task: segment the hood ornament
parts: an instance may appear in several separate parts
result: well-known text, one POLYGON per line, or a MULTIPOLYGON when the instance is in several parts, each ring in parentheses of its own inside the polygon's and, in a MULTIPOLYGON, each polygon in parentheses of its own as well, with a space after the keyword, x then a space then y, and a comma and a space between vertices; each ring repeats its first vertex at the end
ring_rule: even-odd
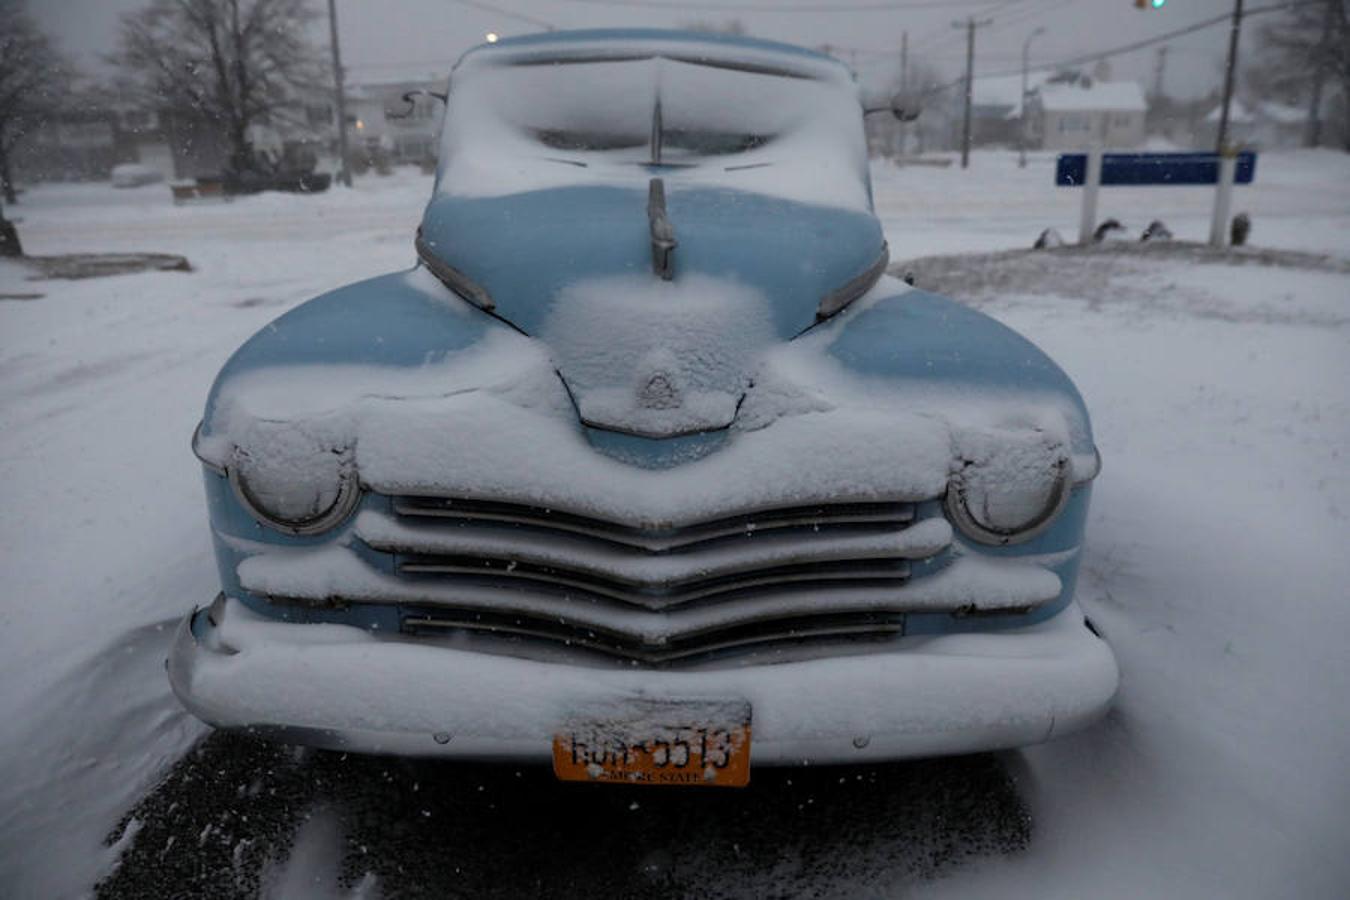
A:
POLYGON ((670 376, 663 372, 657 372, 648 378, 638 391, 638 403, 645 409, 672 409, 680 407, 682 403, 682 398, 680 390, 670 376))
POLYGON ((662 178, 652 178, 649 183, 648 212, 653 271, 661 280, 672 281, 674 273, 674 251, 678 244, 673 226, 667 215, 664 184, 662 178))

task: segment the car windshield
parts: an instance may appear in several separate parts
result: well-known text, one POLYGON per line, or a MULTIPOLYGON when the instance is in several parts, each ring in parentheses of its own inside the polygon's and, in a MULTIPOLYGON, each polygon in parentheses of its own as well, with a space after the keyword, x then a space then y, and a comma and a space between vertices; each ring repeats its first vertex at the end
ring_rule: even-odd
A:
POLYGON ((654 53, 640 56, 527 59, 504 58, 465 65, 452 79, 443 152, 442 189, 461 194, 501 193, 574 182, 647 179, 655 168, 694 181, 722 181, 722 175, 762 170, 754 182, 735 185, 772 193, 815 191, 810 199, 835 205, 867 205, 859 107, 854 86, 843 77, 823 77, 809 70, 654 53), (811 167, 813 178, 802 178, 802 167, 811 167))

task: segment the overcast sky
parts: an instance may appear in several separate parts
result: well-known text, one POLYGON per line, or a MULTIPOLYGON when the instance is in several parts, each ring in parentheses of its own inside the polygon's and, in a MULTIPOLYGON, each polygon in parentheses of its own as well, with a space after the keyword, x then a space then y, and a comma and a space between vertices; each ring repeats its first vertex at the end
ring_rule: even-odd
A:
MULTIPOLYGON (((1037 26, 1047 29, 1031 46, 1032 65, 1129 44, 1231 11, 1233 0, 1169 0, 1162 11, 1140 11, 1131 0, 840 0, 727 0, 720 2, 660 0, 337 0, 342 50, 351 81, 392 78, 418 73, 443 75, 459 55, 490 31, 508 35, 537 31, 542 26, 504 14, 508 12, 563 28, 619 26, 676 27, 694 22, 721 24, 738 18, 753 35, 813 46, 830 44, 841 57, 854 63, 866 84, 883 84, 897 72, 901 34, 908 30, 911 58, 927 61, 949 77, 960 76, 965 62, 965 34, 951 23, 971 15, 993 22, 977 32, 976 73, 1002 73, 1019 69, 1022 41, 1037 26)), ((30 11, 86 71, 98 71, 101 56, 115 45, 120 14, 142 8, 147 0, 29 0, 30 11)), ((1229 32, 1226 23, 1169 42, 1165 82, 1168 93, 1180 96, 1200 95, 1219 85, 1229 32)), ((1152 47, 1112 59, 1112 77, 1135 79, 1150 87, 1157 58, 1152 47)), ((1242 49, 1250 53, 1260 18, 1248 24, 1242 49)), ((326 18, 315 36, 327 41, 326 18)), ((327 0, 310 0, 322 12, 327 0)))

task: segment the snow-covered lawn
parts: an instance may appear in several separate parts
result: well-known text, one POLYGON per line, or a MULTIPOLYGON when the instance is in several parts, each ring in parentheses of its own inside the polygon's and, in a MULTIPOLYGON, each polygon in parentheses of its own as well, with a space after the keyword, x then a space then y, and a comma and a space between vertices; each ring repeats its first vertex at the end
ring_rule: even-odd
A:
MULTIPOLYGON (((1350 651, 1350 541, 1350 276, 1335 270, 1147 258, 1085 274, 1077 263, 1045 267, 1043 278, 998 289, 974 286, 967 298, 1045 347, 1077 381, 1093 413, 1105 467, 1096 492, 1080 596, 1116 650, 1124 676, 1117 710, 1093 730, 1022 754, 1022 791, 1035 819, 1028 853, 973 864, 924 890, 938 896, 1342 896, 1350 882, 1350 651)), ((196 271, 29 283, 15 265, 0 266, 0 294, 43 292, 43 300, 0 300, 0 818, 0 897, 79 897, 117 856, 102 841, 124 813, 204 731, 171 698, 161 665, 169 628, 193 605, 210 599, 215 581, 196 462, 186 446, 212 376, 237 344, 280 312, 329 287, 411 264, 412 234, 431 180, 406 172, 317 197, 263 196, 215 205, 173 207, 166 187, 42 186, 11 210, 30 254, 154 250, 187 255, 196 271)), ((1073 235, 1078 193, 1052 187, 1049 155, 1020 170, 1010 154, 976 154, 972 170, 876 167, 873 186, 895 259, 1026 247, 1046 225, 1073 235)), ((1252 213, 1254 244, 1350 257, 1350 156, 1327 153, 1265 154, 1254 187, 1238 189, 1234 209, 1252 213)), ((1136 228, 1161 217, 1181 239, 1201 240, 1208 232, 1209 190, 1104 189, 1100 209, 1136 228)))

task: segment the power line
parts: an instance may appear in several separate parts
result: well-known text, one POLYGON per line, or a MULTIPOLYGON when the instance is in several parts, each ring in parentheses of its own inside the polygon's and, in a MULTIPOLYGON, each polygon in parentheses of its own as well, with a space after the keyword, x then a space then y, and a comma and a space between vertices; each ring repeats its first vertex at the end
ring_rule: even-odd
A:
MULTIPOLYGON (((1106 49, 1037 65, 1028 69, 1029 72, 1050 71, 1105 59, 1131 52, 1199 31, 1214 25, 1231 21, 1231 13, 1225 13, 1154 37, 1113 48, 1106 49)), ((1300 6, 1324 2, 1324 0, 1289 0, 1289 2, 1277 3, 1244 11, 1244 17, 1265 13, 1282 11, 1300 6)), ((1019 70, 980 73, 976 78, 994 78, 1020 74, 1019 70)), ((962 83, 963 79, 954 79, 927 92, 931 94, 947 90, 962 83)))
POLYGON ((637 9, 644 9, 713 11, 733 14, 747 12, 798 13, 825 12, 873 12, 938 8, 958 6, 976 6, 987 4, 987 0, 879 0, 872 2, 836 3, 814 3, 786 6, 770 3, 728 4, 726 3, 676 0, 638 0, 565 0, 565 2, 637 9))
MULTIPOLYGON (((1231 19, 1231 13, 1224 14, 1143 41, 1029 67, 1030 72, 1052 71, 1062 67, 1071 66, 1124 54, 1201 30, 1231 19)), ((434 60, 371 62, 345 62, 345 68, 383 68, 432 66, 449 68, 449 61, 445 59, 434 60)), ((1326 0, 1291 0, 1246 10, 1244 17, 1324 2, 1326 0)), ((889 56, 895 51, 870 48, 838 47, 869 56, 889 56)), ((1020 67, 1014 70, 978 73, 975 78, 992 78, 1020 74, 1020 67)), ((515 16, 478 0, 453 0, 457 2, 515 16)), ((929 89, 928 94, 938 93, 961 84, 963 77, 929 89)), ((1171 47, 1168 53, 1187 52, 1187 48, 1171 47)), ((672 7, 690 8, 695 5, 670 3, 672 7)), ((552 27, 541 20, 531 20, 531 24, 552 27)), ((934 55, 930 44, 923 52, 924 56, 934 55)), ((567 2, 600 2, 600 0, 567 0, 567 2)), ((959 38, 944 25, 942 30, 959 38)), ((987 9, 992 7, 986 0, 983 5, 987 9)), ((1008 5, 1010 0, 992 6, 1008 5)), ((612 0, 614 5, 625 5, 616 0, 612 0)), ((911 40, 911 44, 919 44, 919 40, 911 40)), ((944 54, 938 54, 944 58, 951 58, 944 54)), ((964 58, 964 48, 959 53, 964 58)), ((1002 54, 994 53, 987 55, 998 56, 1002 54)), ((654 5, 648 3, 630 5, 654 5)))
POLYGON ((452 0, 457 3, 526 23, 548 30, 556 30, 557 25, 553 23, 527 15, 509 10, 483 0, 452 0))
POLYGON ((1014 13, 1007 18, 996 20, 990 29, 992 31, 1037 19, 1057 9, 1070 4, 1075 0, 1049 0, 1048 4, 1039 8, 1024 8, 1014 13))
MULTIPOLYGON (((1119 47, 1036 66, 1030 71, 1045 71, 1057 68, 1078 65, 1127 53, 1211 27, 1217 24, 1231 22, 1231 12, 1226 13, 1155 37, 1119 47)), ((1250 9, 1243 12, 1244 18, 1259 14, 1282 11, 1300 6, 1324 2, 1324 0, 1289 0, 1289 2, 1277 3, 1250 9)))
MULTIPOLYGON (((961 37, 943 25, 921 34, 914 41, 915 45, 923 48, 921 54, 924 58, 932 56, 935 50, 940 48, 945 49, 947 44, 955 45, 961 37)), ((986 5, 969 13, 972 17, 981 18, 1002 10, 1004 8, 1021 2, 1021 0, 1002 0, 986 5)), ((1039 0, 1026 0, 1031 4, 1039 0)))

